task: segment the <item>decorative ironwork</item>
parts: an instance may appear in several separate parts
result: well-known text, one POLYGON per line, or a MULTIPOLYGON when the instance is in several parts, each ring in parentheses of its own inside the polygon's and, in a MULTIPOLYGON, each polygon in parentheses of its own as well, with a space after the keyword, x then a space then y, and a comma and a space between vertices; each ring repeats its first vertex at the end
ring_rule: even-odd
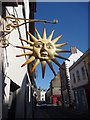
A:
POLYGON ((10 34, 13 30, 25 24, 32 22, 40 22, 52 24, 55 24, 59 21, 55 19, 54 21, 41 20, 33 19, 19 18, 17 18, 13 15, 9 15, 11 16, 6 16, 3 18, 8 19, 8 24, 3 28, 5 29, 0 32, 1 34, 1 39, 2 43, 1 41, 2 46, 0 46, 1 47, 3 48, 9 46, 9 41, 7 45, 7 41, 5 37, 10 34), (23 20, 27 22, 20 23, 22 22, 19 22, 23 20), (5 44, 2 44, 3 43, 5 44))

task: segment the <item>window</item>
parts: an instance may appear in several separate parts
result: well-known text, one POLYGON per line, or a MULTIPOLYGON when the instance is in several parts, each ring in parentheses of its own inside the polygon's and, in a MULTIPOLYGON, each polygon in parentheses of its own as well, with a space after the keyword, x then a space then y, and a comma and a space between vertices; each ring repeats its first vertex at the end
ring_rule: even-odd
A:
POLYGON ((44 101, 44 98, 42 98, 42 101, 44 101))
POLYGON ((76 71, 77 79, 79 81, 80 81, 80 77, 79 70, 76 71))
POLYGON ((76 83, 75 74, 73 74, 73 82, 76 83))
POLYGON ((83 79, 86 79, 85 72, 85 71, 84 67, 81 67, 81 68, 83 79))
POLYGON ((44 95, 41 96, 44 97, 44 95))

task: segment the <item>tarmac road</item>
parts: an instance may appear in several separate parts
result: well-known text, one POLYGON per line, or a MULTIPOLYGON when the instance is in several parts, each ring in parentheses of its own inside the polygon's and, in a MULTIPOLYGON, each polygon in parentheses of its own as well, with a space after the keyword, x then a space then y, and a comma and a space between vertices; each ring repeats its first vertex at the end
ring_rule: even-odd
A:
POLYGON ((69 120, 67 119, 72 120, 81 120, 79 119, 84 120, 90 120, 90 116, 89 112, 82 112, 73 110, 69 108, 63 108, 60 106, 51 106, 49 105, 44 107, 38 106, 36 106, 34 113, 34 120, 41 120, 39 119, 45 120, 49 119, 50 120, 54 120, 52 119, 57 120, 69 120))

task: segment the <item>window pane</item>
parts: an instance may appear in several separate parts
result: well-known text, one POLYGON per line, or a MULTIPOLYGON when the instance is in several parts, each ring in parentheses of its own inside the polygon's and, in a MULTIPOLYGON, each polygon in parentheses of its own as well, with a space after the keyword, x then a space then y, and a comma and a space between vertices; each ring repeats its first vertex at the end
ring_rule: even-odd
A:
POLYGON ((85 71, 84 67, 81 68, 83 79, 86 79, 85 72, 85 71))

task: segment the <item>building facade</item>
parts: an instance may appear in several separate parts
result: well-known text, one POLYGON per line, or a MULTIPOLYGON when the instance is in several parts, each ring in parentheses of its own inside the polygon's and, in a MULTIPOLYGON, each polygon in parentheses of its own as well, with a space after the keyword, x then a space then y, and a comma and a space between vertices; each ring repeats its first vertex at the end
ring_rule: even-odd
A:
POLYGON ((47 105, 48 104, 50 104, 50 99, 51 93, 51 89, 49 88, 46 92, 45 97, 47 105))
MULTIPOLYGON (((34 82, 34 72, 31 76, 29 73, 32 66, 32 64, 30 64, 26 66, 23 68, 21 68, 22 63, 26 61, 29 58, 27 57, 16 58, 16 55, 26 52, 20 49, 16 49, 14 46, 18 45, 23 46, 21 45, 26 45, 25 42, 20 41, 19 38, 22 37, 22 38, 30 40, 30 38, 27 34, 27 31, 30 31, 33 35, 34 33, 34 23, 31 24, 27 23, 29 24, 25 24, 19 28, 16 29, 11 32, 10 35, 6 36, 6 39, 8 39, 10 43, 10 44, 6 49, 0 48, 0 70, 0 82, 3 84, 0 84, 0 89, 3 89, 1 90, 0 91, 0 96, 2 96, 0 99, 0 105, 3 107, 0 107, 1 111, 0 109, 0 117, 2 117, 4 119, 11 119, 15 118, 16 119, 20 118, 23 119, 32 118, 33 106, 33 100, 34 82), (2 59, 3 57, 3 61, 2 59)), ((13 15, 16 17, 31 19, 31 18, 34 19, 35 5, 37 3, 29 3, 29 0, 22 0, 22 2, 0 2, 0 9, 2 8, 2 10, 0 10, 0 16, 2 18, 5 16, 13 15)), ((9 19, 7 22, 4 18, 3 26, 5 27, 6 23, 9 23, 9 19)), ((21 21, 21 24, 25 22, 26 21, 21 21)), ((1 42, 1 38, 0 40, 1 42)))
POLYGON ((46 91, 45 89, 41 89, 39 86, 39 89, 37 91, 37 102, 42 101, 46 101, 45 97, 46 91))
POLYGON ((67 59, 64 63, 63 61, 62 67, 65 69, 60 68, 60 73, 61 83, 61 87, 62 101, 62 105, 67 106, 65 107, 70 107, 72 105, 73 101, 73 95, 71 87, 71 83, 69 70, 70 66, 76 62, 76 61, 84 54, 75 47, 73 45, 71 48, 71 54, 69 58, 67 58, 71 61, 67 61, 67 59))
POLYGON ((46 100, 48 103, 56 105, 58 101, 59 106, 60 104, 61 106, 61 88, 60 75, 60 70, 55 77, 55 78, 52 79, 50 83, 50 88, 47 90, 46 95, 46 100))
POLYGON ((40 101, 45 101, 45 98, 46 90, 42 89, 41 92, 40 97, 40 101))
POLYGON ((89 60, 90 53, 90 49, 87 49, 89 50, 85 52, 82 57, 75 62, 70 68, 71 84, 74 96, 75 105, 76 109, 83 110, 90 110, 90 81, 89 83, 90 79, 90 70, 89 72, 90 68, 90 58, 89 60))

